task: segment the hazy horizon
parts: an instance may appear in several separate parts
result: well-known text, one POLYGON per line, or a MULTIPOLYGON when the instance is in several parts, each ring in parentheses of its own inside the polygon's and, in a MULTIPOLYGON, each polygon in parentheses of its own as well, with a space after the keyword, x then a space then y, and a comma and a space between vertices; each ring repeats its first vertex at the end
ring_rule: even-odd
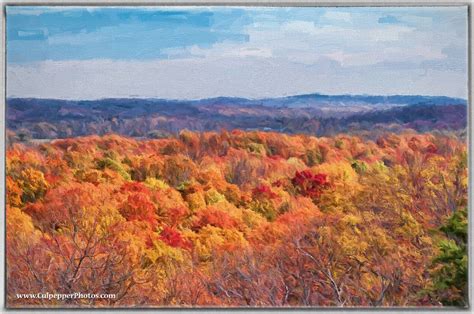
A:
POLYGON ((271 99, 277 99, 318 95, 320 96, 339 97, 343 96, 354 97, 404 97, 415 97, 438 98, 449 98, 467 101, 467 98, 447 96, 443 95, 428 95, 406 94, 389 94, 385 95, 375 94, 326 94, 315 92, 316 93, 296 94, 282 96, 255 98, 234 96, 220 96, 205 98, 170 98, 148 97, 142 97, 134 95, 121 97, 112 97, 90 98, 60 98, 24 97, 12 95, 5 98, 10 99, 31 99, 50 100, 73 101, 90 101, 111 100, 115 99, 146 100, 181 101, 191 102, 198 101, 209 100, 222 98, 233 99, 242 99, 252 101, 271 99))

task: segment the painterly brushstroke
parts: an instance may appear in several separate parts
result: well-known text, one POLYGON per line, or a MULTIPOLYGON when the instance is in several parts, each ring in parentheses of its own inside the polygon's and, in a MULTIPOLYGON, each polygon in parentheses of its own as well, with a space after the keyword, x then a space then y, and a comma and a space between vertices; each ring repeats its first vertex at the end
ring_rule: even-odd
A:
POLYGON ((16 307, 414 307, 467 306, 468 171, 467 128, 467 7, 288 8, 282 7, 72 7, 7 6, 6 211, 7 306, 16 307))

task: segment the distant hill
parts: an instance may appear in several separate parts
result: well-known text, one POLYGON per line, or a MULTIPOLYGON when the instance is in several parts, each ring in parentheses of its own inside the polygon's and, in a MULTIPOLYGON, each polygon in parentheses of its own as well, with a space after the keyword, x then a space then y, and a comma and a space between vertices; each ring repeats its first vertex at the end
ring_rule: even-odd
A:
POLYGON ((74 101, 70 100, 11 98, 7 100, 7 127, 10 132, 24 134, 23 138, 61 138, 81 135, 113 133, 137 137, 161 136, 178 132, 184 128, 198 131, 227 129, 264 130, 292 133, 302 133, 325 135, 357 129, 368 129, 377 124, 398 124, 404 127, 426 130, 439 128, 457 130, 465 127, 467 123, 466 101, 458 98, 421 96, 396 96, 339 95, 333 96, 316 94, 310 94, 278 98, 252 99, 225 97, 197 100, 139 99, 110 99, 74 101))
POLYGON ((340 105, 347 106, 352 104, 382 106, 387 105, 403 105, 426 104, 440 105, 453 104, 467 104, 466 100, 459 98, 455 98, 443 96, 398 95, 381 96, 365 95, 327 95, 315 93, 313 94, 307 94, 273 98, 252 99, 233 97, 223 97, 209 98, 197 100, 181 100, 150 98, 110 98, 94 100, 69 100, 49 99, 27 98, 9 98, 8 103, 13 105, 21 103, 51 104, 70 105, 79 105, 89 107, 93 107, 97 105, 110 105, 131 107, 138 104, 153 105, 221 105, 221 104, 245 106, 254 106, 258 105, 282 107, 314 107, 332 105, 340 105))
POLYGON ((346 106, 362 105, 365 106, 385 106, 404 105, 427 104, 437 105, 458 104, 466 104, 466 101, 462 99, 440 96, 397 95, 385 96, 357 95, 334 95, 312 94, 307 94, 278 98, 273 98, 258 100, 251 100, 247 103, 254 104, 261 104, 267 106, 305 107, 322 106, 335 106, 333 105, 346 106))

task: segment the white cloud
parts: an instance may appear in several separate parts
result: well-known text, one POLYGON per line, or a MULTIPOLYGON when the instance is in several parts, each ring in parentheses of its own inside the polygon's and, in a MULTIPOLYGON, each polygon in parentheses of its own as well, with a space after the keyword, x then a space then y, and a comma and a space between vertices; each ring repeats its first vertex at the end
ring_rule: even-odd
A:
POLYGON ((292 62, 308 65, 319 63, 324 59, 330 59, 338 62, 343 66, 350 66, 373 65, 383 62, 420 62, 428 60, 440 60, 446 57, 442 52, 446 42, 433 44, 429 46, 424 43, 428 40, 419 34, 412 36, 415 32, 413 28, 399 25, 388 25, 376 30, 369 29, 363 30, 358 30, 336 26, 317 26, 313 22, 303 21, 292 21, 281 25, 280 28, 260 26, 259 28, 251 28, 247 30, 249 41, 244 43, 223 42, 215 44, 208 48, 202 48, 195 46, 163 51, 174 57, 186 58, 199 57, 242 57, 253 56, 263 58, 269 58, 280 57, 292 62))
POLYGON ((9 98, 14 96, 71 99, 92 99, 112 97, 127 97, 134 96, 179 99, 193 99, 222 96, 234 96, 256 98, 318 92, 333 94, 347 93, 386 94, 427 94, 466 97, 466 87, 458 82, 466 82, 466 74, 453 71, 442 71, 419 69, 387 69, 380 67, 361 66, 344 68, 323 59, 318 63, 311 66, 299 64, 280 58, 232 57, 209 57, 195 59, 140 61, 121 61, 103 60, 69 61, 62 62, 48 61, 33 64, 8 66, 7 94, 9 98))
MULTIPOLYGON (((79 61, 48 61, 26 64, 8 64, 7 96, 58 98, 84 98, 125 97, 136 94, 145 97, 176 98, 202 98, 219 96, 266 97, 315 92, 332 93, 403 94, 431 94, 466 97, 467 91, 467 35, 445 21, 442 28, 434 24, 431 17, 404 15, 399 18, 409 24, 377 24, 380 14, 370 13, 355 15, 348 12, 327 11, 320 19, 325 23, 316 23, 307 19, 297 19, 276 21, 272 14, 268 15, 268 10, 261 9, 266 18, 256 18, 256 22, 242 30, 248 37, 248 42, 223 41, 206 48, 195 45, 179 48, 161 49, 161 53, 169 56, 169 60, 129 61, 95 60, 79 61), (456 67, 441 67, 442 64, 461 64, 456 67), (362 17, 365 24, 357 24, 362 17)), ((63 34, 48 38, 51 44, 84 45, 110 38, 116 29, 104 27, 100 31, 88 34, 63 34)))
POLYGON ((70 12, 76 10, 85 10, 89 12, 97 11, 102 9, 101 8, 92 6, 87 7, 77 6, 65 6, 58 5, 54 6, 24 6, 26 7, 18 6, 7 6, 7 15, 31 15, 38 16, 42 14, 49 13, 70 12))
POLYGON ((195 45, 183 48, 162 49, 162 53, 166 54, 173 58, 212 57, 216 58, 229 57, 249 57, 272 58, 272 49, 268 47, 260 47, 252 43, 240 44, 229 42, 216 43, 210 48, 202 48, 195 45))
POLYGON ((290 22, 285 23, 281 26, 281 30, 285 32, 293 33, 297 33, 310 34, 312 35, 321 33, 321 29, 316 27, 314 23, 315 22, 305 21, 292 21, 290 22))
POLYGON ((322 17, 324 19, 335 21, 351 22, 352 20, 351 14, 348 12, 342 12, 330 10, 331 11, 327 11, 322 17))
MULTIPOLYGON (((105 8, 101 6, 72 6, 54 5, 49 6, 7 6, 7 15, 33 15, 38 16, 42 14, 55 13, 66 12, 66 13, 80 10, 81 11, 85 10, 88 12, 96 12, 101 11, 105 8)), ((128 7, 124 6, 107 6, 106 9, 125 9, 129 10, 150 11, 174 11, 178 9, 195 10, 201 10, 207 7, 195 6, 196 7, 183 6, 132 6, 128 7)))
POLYGON ((411 33, 416 29, 410 27, 404 26, 393 25, 387 26, 382 28, 372 29, 365 32, 363 34, 367 34, 369 39, 373 41, 390 42, 397 41, 401 40, 403 35, 411 33))

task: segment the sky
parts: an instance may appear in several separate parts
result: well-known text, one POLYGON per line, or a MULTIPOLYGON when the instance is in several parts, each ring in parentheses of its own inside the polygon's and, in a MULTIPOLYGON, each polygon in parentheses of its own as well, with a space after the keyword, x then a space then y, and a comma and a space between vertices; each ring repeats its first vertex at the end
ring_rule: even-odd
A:
POLYGON ((26 97, 72 99, 91 99, 129 97, 180 99, 198 99, 223 96, 254 98, 277 97, 311 93, 392 95, 396 94, 437 95, 467 98, 467 6, 449 7, 305 7, 99 7, 7 6, 6 30, 7 64, 7 97, 26 97))

